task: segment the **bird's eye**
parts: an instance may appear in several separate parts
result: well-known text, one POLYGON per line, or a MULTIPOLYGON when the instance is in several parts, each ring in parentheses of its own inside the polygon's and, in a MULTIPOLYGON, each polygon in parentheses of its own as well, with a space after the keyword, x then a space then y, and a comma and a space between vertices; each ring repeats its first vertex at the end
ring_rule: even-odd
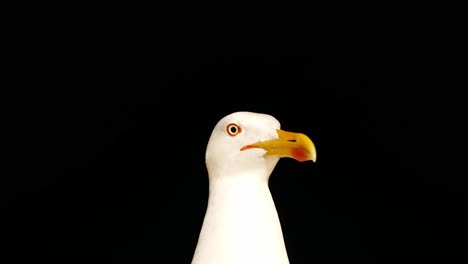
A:
POLYGON ((231 136, 235 136, 239 134, 242 130, 240 126, 236 124, 232 123, 228 125, 227 125, 226 129, 227 133, 231 136))

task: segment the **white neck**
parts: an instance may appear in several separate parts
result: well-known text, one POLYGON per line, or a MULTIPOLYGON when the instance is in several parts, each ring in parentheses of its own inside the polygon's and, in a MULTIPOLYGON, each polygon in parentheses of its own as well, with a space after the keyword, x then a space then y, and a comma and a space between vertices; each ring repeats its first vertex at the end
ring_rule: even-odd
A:
POLYGON ((253 263, 284 264, 289 263, 279 220, 273 200, 268 187, 268 179, 261 180, 252 175, 225 178, 216 178, 210 181, 209 197, 207 210, 195 253, 191 264, 207 264, 211 263, 222 264, 248 264, 253 263))

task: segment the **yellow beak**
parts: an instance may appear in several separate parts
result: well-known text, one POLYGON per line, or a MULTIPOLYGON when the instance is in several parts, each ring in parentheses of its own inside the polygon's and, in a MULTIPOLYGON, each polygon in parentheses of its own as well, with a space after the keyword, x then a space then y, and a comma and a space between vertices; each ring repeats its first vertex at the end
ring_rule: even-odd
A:
POLYGON ((267 151, 263 156, 272 156, 287 157, 295 159, 301 162, 309 160, 316 161, 316 151, 315 146, 311 139, 305 135, 301 133, 290 132, 278 129, 277 128, 278 139, 263 141, 241 147, 241 151, 253 148, 261 148, 267 151))

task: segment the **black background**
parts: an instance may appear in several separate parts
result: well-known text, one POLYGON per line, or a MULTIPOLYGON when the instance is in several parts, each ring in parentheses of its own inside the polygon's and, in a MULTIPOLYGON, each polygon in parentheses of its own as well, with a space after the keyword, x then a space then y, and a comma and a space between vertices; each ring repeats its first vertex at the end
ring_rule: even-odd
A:
POLYGON ((458 105, 443 106, 442 87, 433 91, 412 89, 423 86, 419 81, 395 80, 391 78, 370 81, 336 76, 323 78, 313 57, 249 56, 225 57, 201 56, 144 57, 137 52, 121 57, 117 51, 89 54, 79 52, 54 59, 53 64, 31 78, 40 85, 58 88, 53 91, 42 89, 29 93, 29 101, 21 102, 10 109, 11 114, 20 115, 8 129, 20 140, 11 140, 16 146, 10 155, 14 169, 6 174, 2 186, 5 252, 10 253, 19 262, 27 258, 55 263, 190 263, 206 209, 208 180, 204 163, 205 148, 212 129, 219 119, 235 111, 251 111, 271 114, 279 120, 285 130, 302 132, 310 136, 317 146, 318 162, 299 163, 291 159, 281 159, 270 179, 270 187, 278 210, 291 263, 337 263, 343 261, 365 263, 408 263, 432 261, 453 263, 466 257, 466 175, 454 168, 463 158, 448 149, 460 143, 454 139, 460 132, 457 128, 458 105))

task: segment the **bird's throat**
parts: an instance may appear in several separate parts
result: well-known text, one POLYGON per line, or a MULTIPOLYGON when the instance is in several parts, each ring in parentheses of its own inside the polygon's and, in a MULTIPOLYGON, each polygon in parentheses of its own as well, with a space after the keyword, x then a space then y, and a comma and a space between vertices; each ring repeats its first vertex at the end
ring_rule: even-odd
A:
POLYGON ((282 263, 289 263, 284 242, 282 231, 275 205, 268 187, 268 182, 248 175, 239 177, 218 179, 210 183, 210 189, 208 205, 198 243, 192 263, 196 264, 219 263, 282 263))

